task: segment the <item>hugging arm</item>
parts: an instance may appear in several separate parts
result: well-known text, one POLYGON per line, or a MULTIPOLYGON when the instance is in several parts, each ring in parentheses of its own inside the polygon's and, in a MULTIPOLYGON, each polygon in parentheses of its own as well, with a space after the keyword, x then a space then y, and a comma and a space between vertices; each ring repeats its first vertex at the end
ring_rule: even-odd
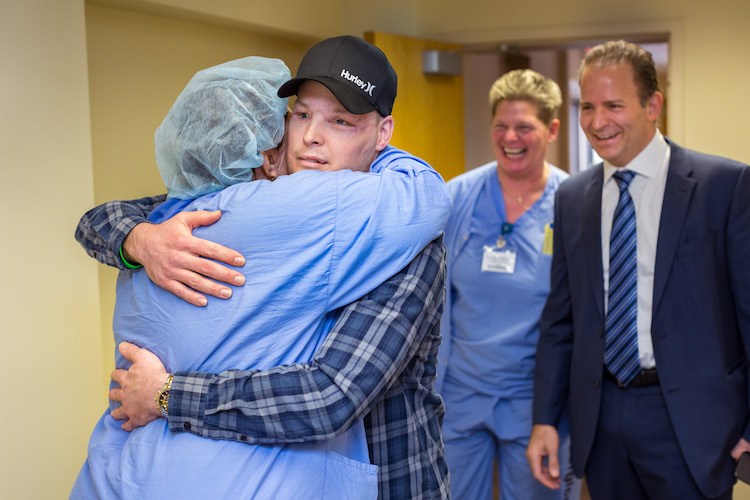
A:
MULTIPOLYGON (((110 202, 95 208, 85 214, 76 230, 76 238, 91 256, 103 263, 125 269, 118 252, 122 249, 126 258, 141 264, 153 282, 193 305, 206 306, 207 300, 202 293, 219 298, 229 298, 233 291, 223 283, 242 286, 246 280, 243 274, 220 264, 244 266, 244 257, 240 253, 213 242, 193 237, 194 228, 215 223, 221 215, 217 212, 182 212, 160 224, 148 224, 144 218, 163 200, 163 196, 125 202, 110 202)), ((362 247, 379 242, 392 249, 387 241, 411 242, 410 256, 442 231, 450 211, 450 198, 439 174, 423 161, 389 146, 380 155, 372 167, 381 187, 374 196, 369 194, 364 197, 373 211, 373 221, 353 244, 341 246, 349 250, 344 260, 355 260, 363 254, 362 247)), ((339 203, 348 202, 354 206, 360 198, 356 189, 347 189, 348 183, 355 187, 364 179, 352 176, 345 182, 341 181, 342 189, 347 195, 338 197, 339 203)), ((334 277, 342 285, 347 274, 334 277)), ((351 290, 341 285, 340 291, 351 290)))
POLYGON ((121 269, 127 269, 120 258, 119 252, 126 237, 135 226, 145 221, 149 213, 166 199, 166 194, 153 197, 146 197, 139 199, 127 201, 112 201, 95 207, 84 214, 81 218, 75 232, 75 238, 90 256, 104 264, 121 269))
POLYGON ((228 371, 218 374, 175 372, 169 403, 169 425, 173 432, 189 432, 203 436, 263 444, 327 440, 343 432, 369 411, 413 359, 425 336, 437 334, 443 301, 445 250, 440 239, 429 244, 406 268, 364 297, 343 309, 324 344, 311 362, 279 367, 263 371, 228 371))
POLYGON ((90 256, 107 265, 121 269, 126 268, 120 257, 121 247, 128 260, 142 265, 153 282, 194 305, 203 306, 207 301, 205 294, 220 298, 231 297, 231 289, 219 282, 235 285, 244 285, 244 276, 237 271, 224 266, 214 261, 236 266, 244 265, 244 257, 235 251, 213 242, 194 237, 192 233, 193 229, 216 222, 220 216, 220 212, 183 212, 160 224, 152 224, 145 221, 148 214, 166 199, 166 195, 127 201, 112 201, 91 209, 81 218, 74 236, 90 256))

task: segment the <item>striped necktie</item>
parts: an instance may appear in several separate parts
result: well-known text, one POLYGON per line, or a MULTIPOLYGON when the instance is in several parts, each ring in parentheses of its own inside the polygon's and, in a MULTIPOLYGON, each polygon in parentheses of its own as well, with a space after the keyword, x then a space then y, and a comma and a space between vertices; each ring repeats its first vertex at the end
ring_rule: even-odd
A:
POLYGON ((627 187, 635 176, 635 172, 627 170, 618 170, 613 176, 619 186, 620 194, 614 215, 610 243, 610 258, 608 308, 605 324, 605 364, 610 373, 615 376, 622 385, 627 385, 641 369, 638 350, 637 331, 637 254, 636 221, 634 205, 627 187))

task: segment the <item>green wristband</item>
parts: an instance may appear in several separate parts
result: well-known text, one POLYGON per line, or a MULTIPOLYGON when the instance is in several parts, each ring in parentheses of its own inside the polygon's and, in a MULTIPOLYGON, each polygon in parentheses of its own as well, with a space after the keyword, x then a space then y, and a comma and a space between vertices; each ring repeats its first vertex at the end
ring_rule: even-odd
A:
POLYGON ((134 270, 138 269, 142 267, 144 267, 140 264, 138 264, 134 265, 127 261, 123 254, 123 253, 122 245, 119 250, 119 255, 123 264, 129 269, 134 270))

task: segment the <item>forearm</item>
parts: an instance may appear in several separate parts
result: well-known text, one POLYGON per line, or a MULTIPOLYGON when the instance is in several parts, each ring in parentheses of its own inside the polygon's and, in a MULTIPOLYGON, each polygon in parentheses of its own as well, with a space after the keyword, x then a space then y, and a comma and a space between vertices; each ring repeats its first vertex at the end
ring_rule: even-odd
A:
POLYGON ((536 353, 534 379, 533 423, 556 426, 567 402, 573 343, 573 325, 572 302, 567 262, 562 237, 564 229, 559 210, 560 203, 556 204, 555 214, 554 249, 550 277, 550 291, 540 318, 540 331, 536 353))
POLYGON ((557 283, 558 289, 553 288, 542 314, 540 325, 540 334, 537 345, 534 378, 533 423, 557 426, 568 401, 569 383, 573 346, 573 327, 569 295, 566 291, 567 284, 557 283))
MULTIPOLYGON (((735 306, 737 310, 736 314, 746 358, 750 352, 750 268, 747 264, 750 258, 750 214, 750 167, 744 167, 736 184, 736 188, 731 205, 729 221, 726 232, 728 239, 728 250, 731 285, 735 306)), ((746 441, 750 441, 750 420, 748 420, 743 433, 743 437, 746 441)), ((750 409, 750 387, 748 387, 747 405, 750 409)), ((750 369, 748 369, 748 378, 750 378, 750 369)))
MULTIPOLYGON (((344 306, 368 293, 376 286, 405 267, 432 241, 441 235, 450 212, 451 202, 444 183, 433 170, 413 172, 405 166, 406 172, 385 170, 379 177, 380 183, 372 198, 351 195, 358 187, 344 183, 339 187, 334 246, 335 265, 331 266, 328 305, 331 310, 344 306)), ((417 164, 413 159, 409 163, 417 164)))
POLYGON ((104 264, 121 269, 125 268, 119 256, 120 247, 128 234, 137 224, 144 222, 148 214, 157 206, 165 200, 166 194, 154 197, 145 197, 140 199, 127 201, 112 201, 98 206, 85 213, 80 220, 75 232, 75 238, 83 247, 89 255, 104 264))
POLYGON ((337 191, 335 244, 336 265, 332 267, 329 304, 334 310, 371 291, 374 277, 377 285, 404 267, 429 243, 441 235, 451 210, 451 202, 446 185, 437 172, 421 160, 394 148, 389 148, 380 155, 373 167, 373 175, 351 175, 342 177, 337 191), (376 189, 365 189, 362 184, 377 180, 376 189))
POLYGON ((344 432, 356 421, 362 418, 383 395, 413 357, 429 327, 437 323, 442 307, 444 279, 444 250, 441 242, 431 244, 405 269, 359 301, 346 307, 313 362, 276 368, 266 371, 225 372, 219 375, 176 373, 172 387, 169 422, 171 430, 176 432, 187 431, 206 436, 262 444, 325 440, 344 432))
POLYGON ((354 421, 357 402, 347 399, 344 389, 322 369, 312 364, 290 366, 291 372, 280 369, 265 371, 228 371, 217 375, 188 372, 175 372, 170 397, 169 424, 173 432, 191 432, 205 437, 234 440, 256 444, 272 444, 328 440, 347 430, 354 421), (279 386, 289 383, 293 392, 289 393, 279 386), (303 392, 310 397, 301 397, 303 392))

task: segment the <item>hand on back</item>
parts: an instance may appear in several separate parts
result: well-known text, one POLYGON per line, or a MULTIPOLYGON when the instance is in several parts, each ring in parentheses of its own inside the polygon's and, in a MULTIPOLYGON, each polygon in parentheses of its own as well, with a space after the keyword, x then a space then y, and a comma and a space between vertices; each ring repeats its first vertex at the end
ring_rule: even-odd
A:
POLYGON ((193 236, 192 232, 195 228, 213 224, 221 218, 221 212, 196 211, 180 213, 160 224, 141 223, 134 228, 123 243, 123 249, 129 258, 142 264, 150 279, 156 284, 195 306, 205 306, 208 300, 204 294, 223 299, 231 298, 232 290, 226 285, 243 286, 246 280, 243 274, 219 263, 220 262, 233 266, 242 266, 246 262, 242 254, 216 243, 193 236))

